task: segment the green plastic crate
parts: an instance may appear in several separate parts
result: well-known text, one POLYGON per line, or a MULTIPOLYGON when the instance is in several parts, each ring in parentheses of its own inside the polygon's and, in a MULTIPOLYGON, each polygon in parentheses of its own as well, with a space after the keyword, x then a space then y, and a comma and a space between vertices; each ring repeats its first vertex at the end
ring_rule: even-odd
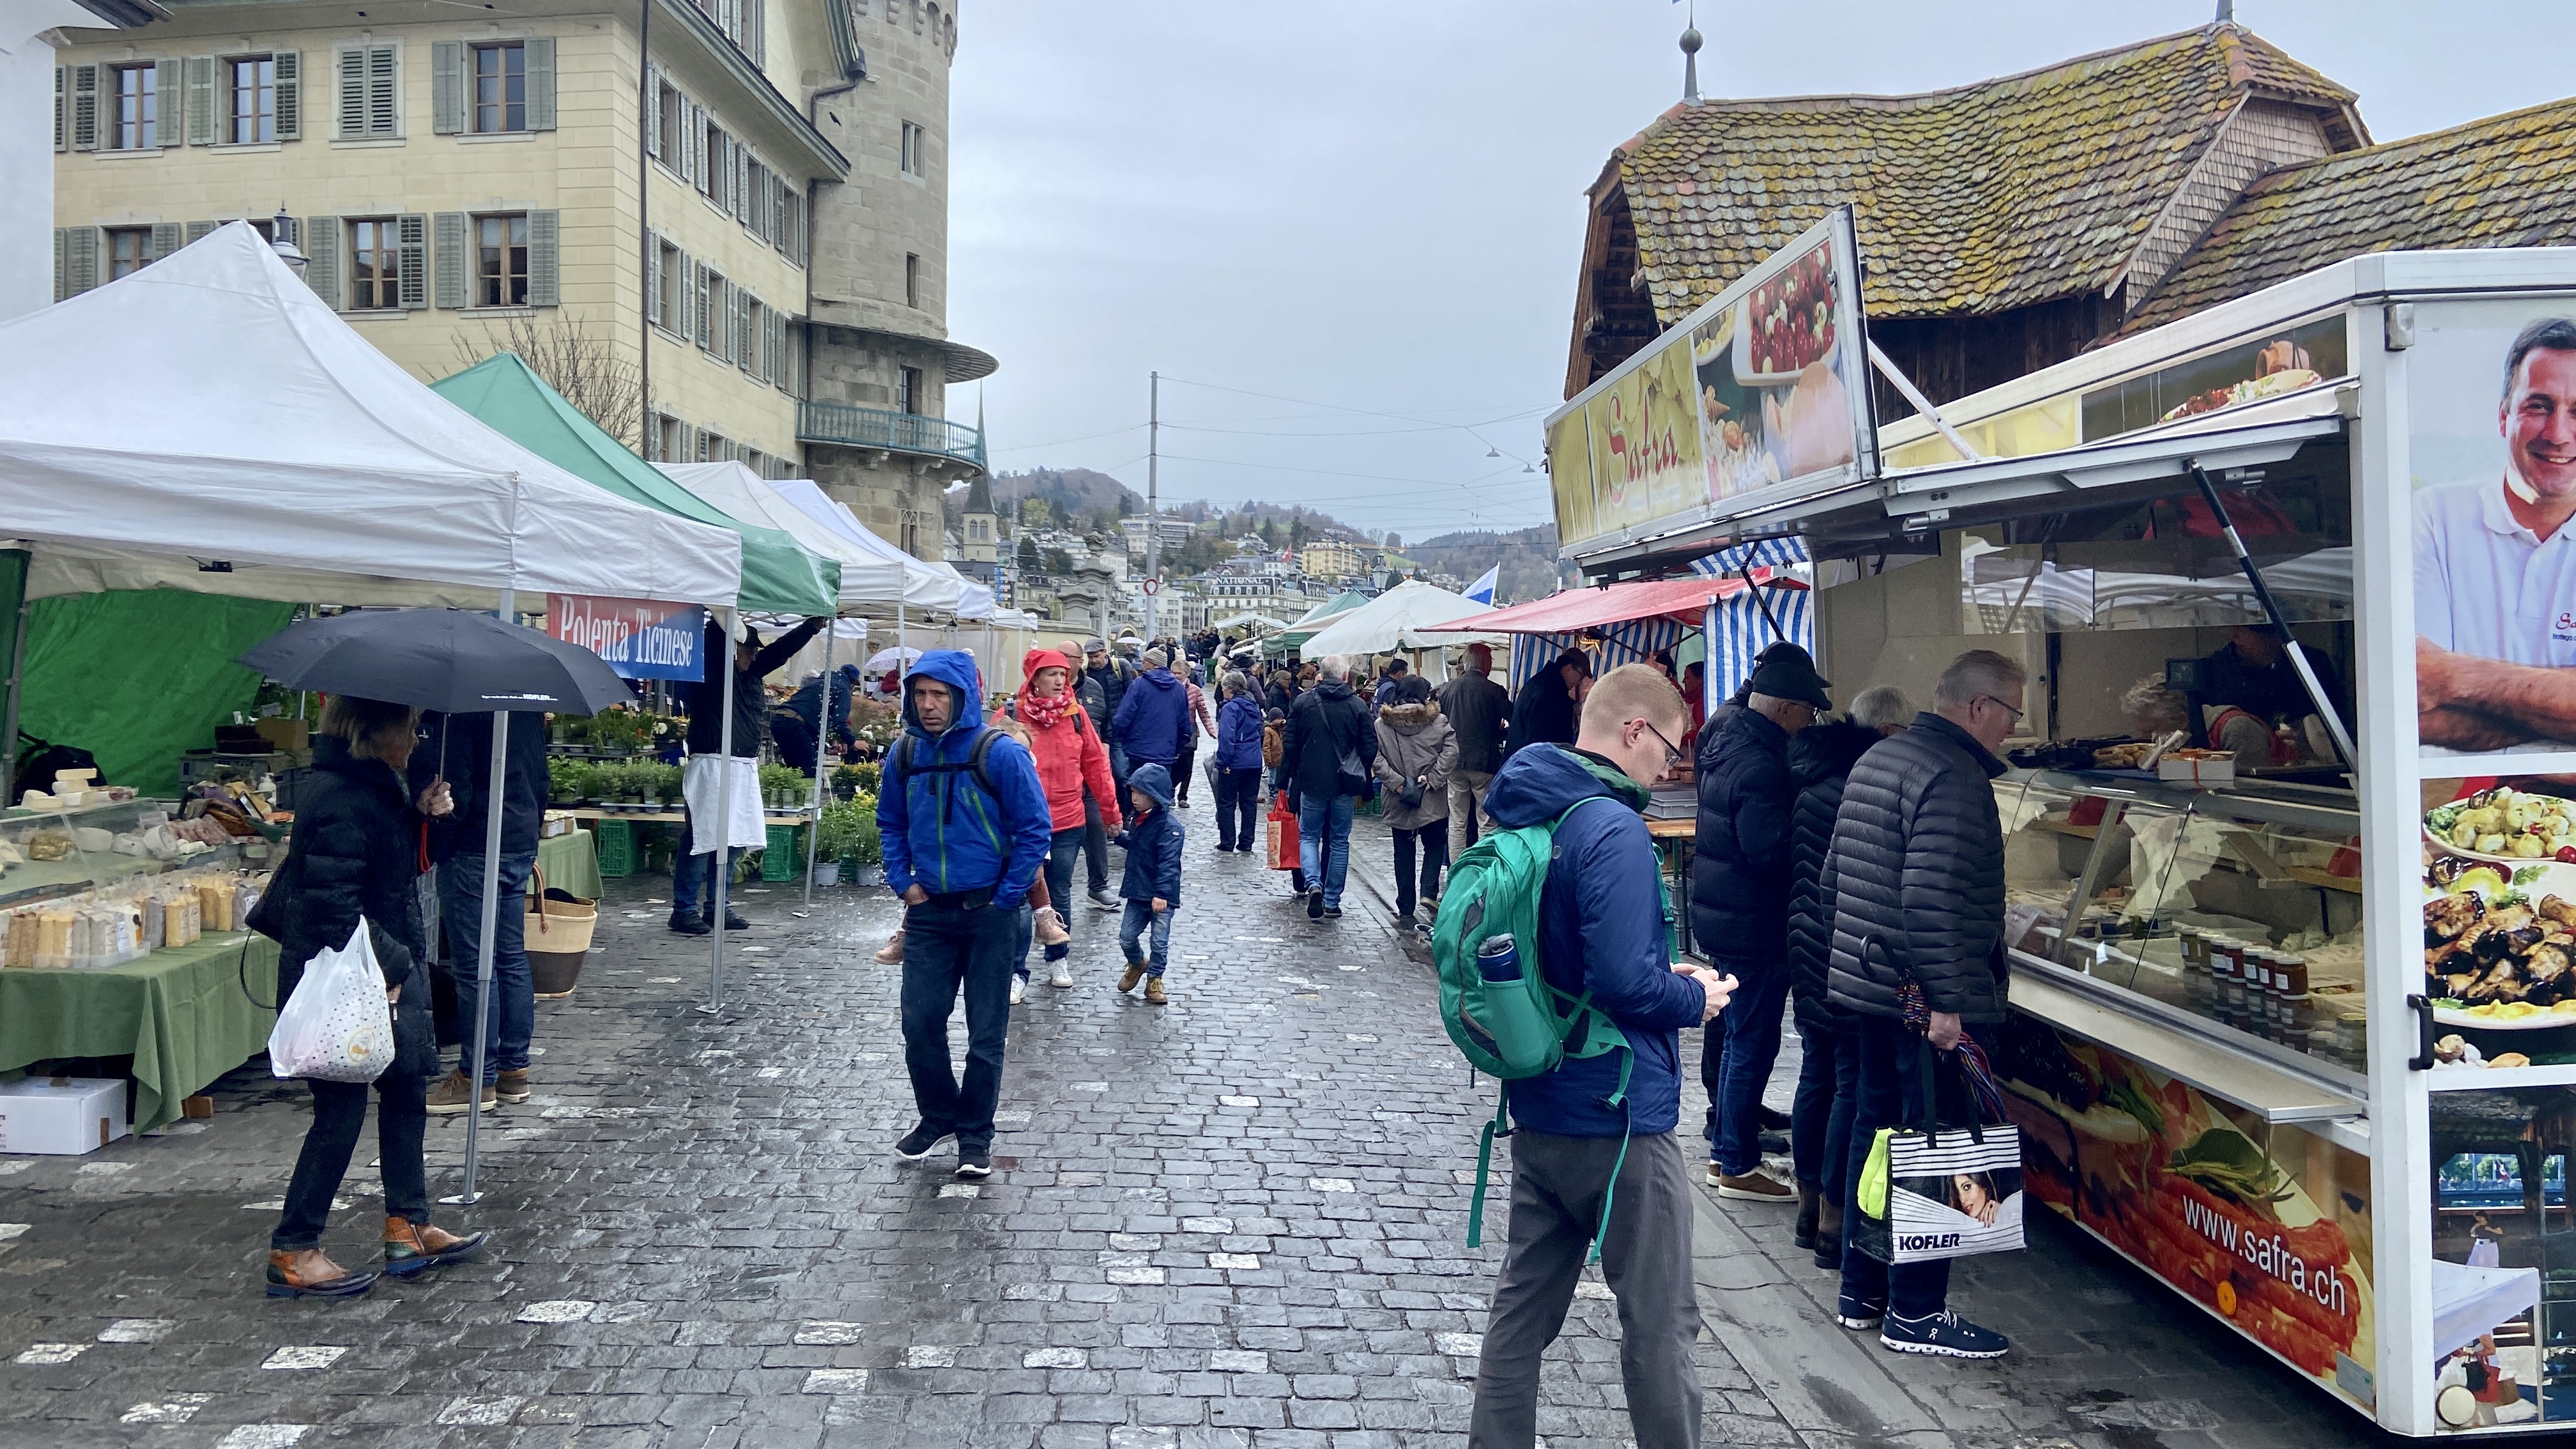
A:
POLYGON ((605 879, 625 878, 635 874, 637 867, 636 847, 631 822, 617 819, 603 819, 594 823, 599 873, 605 879))
POLYGON ((766 827, 766 845, 762 853, 761 879, 769 884, 796 879, 802 864, 802 852, 798 842, 803 826, 772 824, 766 827))

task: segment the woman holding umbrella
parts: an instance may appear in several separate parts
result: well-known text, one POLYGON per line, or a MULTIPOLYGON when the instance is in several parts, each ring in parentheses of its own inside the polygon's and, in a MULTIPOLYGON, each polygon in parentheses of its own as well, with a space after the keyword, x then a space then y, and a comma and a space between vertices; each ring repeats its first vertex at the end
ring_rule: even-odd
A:
MULTIPOLYGON (((444 816, 453 808, 443 779, 412 800, 402 772, 416 743, 420 709, 343 695, 326 705, 287 859, 278 871, 260 924, 281 943, 277 1000, 286 1000, 315 954, 347 943, 361 919, 367 922, 394 1008, 397 1059, 375 1082, 385 1206, 383 1271, 403 1277, 470 1256, 484 1244, 485 1233, 462 1238, 430 1225, 423 1144, 426 1089, 439 1064, 431 1030, 425 935, 416 887, 423 815, 444 816)), ((368 1084, 309 1079, 315 1109, 272 1240, 265 1278, 270 1297, 343 1296, 365 1292, 379 1275, 341 1269, 319 1247, 326 1220, 365 1121, 368 1084)))

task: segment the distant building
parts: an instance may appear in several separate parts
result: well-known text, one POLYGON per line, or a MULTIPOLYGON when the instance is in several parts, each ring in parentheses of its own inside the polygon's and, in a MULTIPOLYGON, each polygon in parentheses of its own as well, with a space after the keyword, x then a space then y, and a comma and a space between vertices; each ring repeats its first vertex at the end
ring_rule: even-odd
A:
POLYGON ((961 513, 959 546, 953 557, 960 571, 981 581, 992 582, 1001 564, 1000 520, 994 507, 989 478, 979 473, 971 482, 961 513))
MULTIPOLYGON (((1131 517, 1120 520, 1120 524, 1129 552, 1141 561, 1147 550, 1149 520, 1143 517, 1131 517)), ((1168 551, 1187 543, 1193 531, 1193 526, 1185 520, 1165 517, 1160 520, 1159 530, 1161 547, 1168 551)))
POLYGON ((1338 540, 1312 540, 1298 551, 1298 564, 1308 577, 1327 580, 1343 580, 1361 577, 1367 570, 1366 554, 1360 547, 1338 540))

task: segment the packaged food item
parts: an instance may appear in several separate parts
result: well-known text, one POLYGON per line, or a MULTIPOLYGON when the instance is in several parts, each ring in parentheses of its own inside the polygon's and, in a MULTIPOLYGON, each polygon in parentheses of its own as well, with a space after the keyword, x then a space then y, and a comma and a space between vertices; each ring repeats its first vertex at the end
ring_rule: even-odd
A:
POLYGON ((45 830, 28 837, 25 847, 28 857, 35 861, 61 861, 71 854, 73 843, 69 835, 59 830, 45 830))

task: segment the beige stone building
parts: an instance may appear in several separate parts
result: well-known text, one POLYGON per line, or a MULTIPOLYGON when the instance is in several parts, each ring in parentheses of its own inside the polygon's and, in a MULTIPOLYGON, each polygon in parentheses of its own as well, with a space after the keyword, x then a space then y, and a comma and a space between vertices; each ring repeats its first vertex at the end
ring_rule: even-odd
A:
POLYGON ((356 10, 287 0, 170 0, 171 18, 135 30, 76 32, 56 57, 55 296, 106 283, 237 217, 273 235, 277 215, 310 261, 308 280, 367 338, 426 381, 507 345, 581 345, 630 400, 610 422, 649 458, 745 460, 770 476, 821 476, 887 538, 936 558, 937 482, 926 530, 901 527, 922 482, 981 470, 981 435, 940 418, 949 378, 991 371, 991 359, 943 343, 945 61, 955 45, 954 11, 912 0, 523 0, 504 11, 447 0, 393 0, 356 10), (934 59, 937 87, 926 92, 917 73, 934 59), (817 425, 835 446, 808 454, 817 425))

